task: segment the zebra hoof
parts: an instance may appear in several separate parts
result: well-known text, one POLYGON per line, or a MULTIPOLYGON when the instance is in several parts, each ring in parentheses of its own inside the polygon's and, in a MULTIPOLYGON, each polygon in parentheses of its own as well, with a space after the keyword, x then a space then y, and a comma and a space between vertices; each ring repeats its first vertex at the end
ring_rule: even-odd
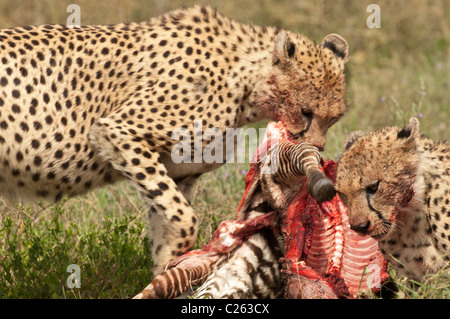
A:
POLYGON ((318 202, 325 202, 330 200, 334 198, 336 194, 336 191, 332 182, 329 178, 325 177, 320 178, 315 181, 314 181, 309 185, 309 189, 311 196, 315 198, 318 202))

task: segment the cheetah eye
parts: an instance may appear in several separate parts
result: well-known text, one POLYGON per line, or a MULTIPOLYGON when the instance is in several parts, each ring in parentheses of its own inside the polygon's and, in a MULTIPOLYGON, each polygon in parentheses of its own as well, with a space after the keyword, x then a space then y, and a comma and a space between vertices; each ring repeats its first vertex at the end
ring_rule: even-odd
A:
POLYGON ((333 125, 338 121, 339 117, 335 117, 331 118, 329 122, 329 126, 332 126, 333 125))
POLYGON ((375 194, 377 191, 379 187, 380 181, 376 182, 376 183, 369 186, 368 186, 366 190, 368 194, 375 194))
POLYGON ((306 118, 309 123, 312 121, 313 116, 313 112, 311 111, 302 110, 302 112, 301 110, 303 116, 306 118))

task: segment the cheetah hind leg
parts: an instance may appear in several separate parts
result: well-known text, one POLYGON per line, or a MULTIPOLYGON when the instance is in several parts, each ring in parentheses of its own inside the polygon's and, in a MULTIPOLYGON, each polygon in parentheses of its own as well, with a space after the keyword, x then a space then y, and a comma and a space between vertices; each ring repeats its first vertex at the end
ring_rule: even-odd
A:
POLYGON ((118 124, 108 118, 101 118, 91 128, 89 132, 89 141, 96 149, 101 157, 111 163, 113 167, 134 183, 141 193, 150 202, 149 220, 150 224, 149 233, 150 245, 152 250, 153 266, 153 274, 156 275, 162 272, 167 264, 177 256, 181 255, 191 249, 197 237, 198 226, 197 219, 194 211, 178 188, 174 181, 168 176, 166 168, 159 158, 159 153, 152 151, 146 141, 138 136, 130 134, 130 130, 135 132, 133 128, 124 123, 118 124))

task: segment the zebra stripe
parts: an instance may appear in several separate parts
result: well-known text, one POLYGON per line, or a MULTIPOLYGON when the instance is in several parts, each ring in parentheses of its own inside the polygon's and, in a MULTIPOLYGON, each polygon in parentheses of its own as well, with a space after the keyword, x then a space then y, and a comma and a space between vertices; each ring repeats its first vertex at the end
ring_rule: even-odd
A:
POLYGON ((213 272, 209 275, 207 280, 196 290, 195 297, 200 298, 227 299, 234 299, 275 298, 279 296, 282 291, 282 284, 280 266, 278 261, 281 255, 280 251, 276 249, 277 245, 271 245, 267 238, 274 235, 267 231, 263 231, 252 236, 241 246, 235 249, 230 256, 226 255, 221 257, 220 263, 217 264, 213 272))
POLYGON ((279 179, 285 182, 290 181, 297 181, 301 178, 308 175, 309 169, 318 168, 320 164, 320 154, 318 149, 311 144, 306 142, 297 144, 286 141, 282 141, 270 150, 270 160, 263 164, 266 166, 274 163, 278 163, 278 168, 274 174, 279 179))
POLYGON ((134 299, 163 299, 176 297, 184 293, 193 286, 201 284, 207 277, 211 273, 213 264, 207 259, 196 262, 197 266, 193 267, 182 266, 170 268, 155 277, 151 283, 139 294, 134 297, 134 299))

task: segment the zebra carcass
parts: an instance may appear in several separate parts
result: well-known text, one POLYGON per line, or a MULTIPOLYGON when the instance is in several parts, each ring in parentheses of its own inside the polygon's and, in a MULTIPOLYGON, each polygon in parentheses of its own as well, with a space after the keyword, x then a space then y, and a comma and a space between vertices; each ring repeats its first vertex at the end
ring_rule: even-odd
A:
POLYGON ((246 177, 246 190, 237 210, 236 219, 223 222, 216 231, 209 243, 200 250, 195 250, 179 257, 167 265, 166 271, 156 277, 136 298, 174 298, 188 292, 199 298, 355 298, 358 294, 380 289, 381 283, 388 278, 386 262, 379 251, 377 242, 368 236, 361 237, 349 228, 348 212, 333 187, 337 164, 330 160, 323 162, 317 149, 308 143, 293 144, 282 123, 271 123, 267 126, 266 134, 254 155, 250 169, 246 177))

